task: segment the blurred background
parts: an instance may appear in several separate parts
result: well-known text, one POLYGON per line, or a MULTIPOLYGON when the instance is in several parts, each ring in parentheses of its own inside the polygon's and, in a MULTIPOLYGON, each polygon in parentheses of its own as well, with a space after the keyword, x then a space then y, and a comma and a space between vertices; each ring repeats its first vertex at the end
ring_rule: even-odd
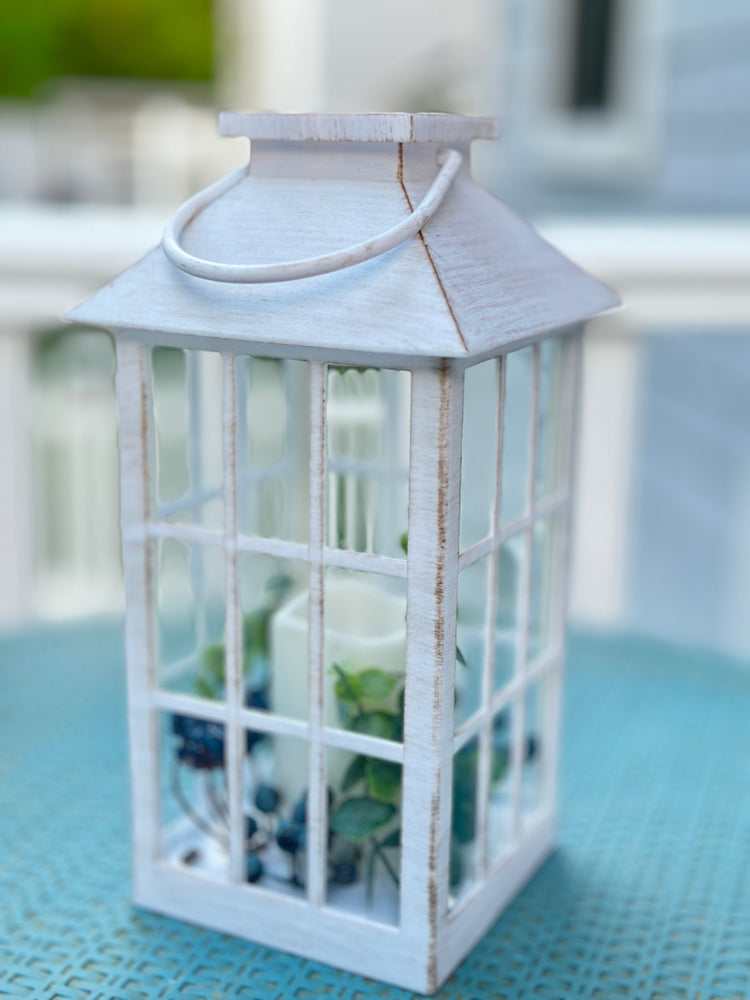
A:
POLYGON ((498 116, 502 140, 476 146, 475 172, 479 181, 532 221, 551 242, 618 291, 626 307, 592 324, 586 336, 572 614, 576 622, 601 628, 623 628, 750 660, 750 92, 750 7, 745 0, 316 0, 4 0, 0 14, 0 501, 0 622, 6 627, 35 620, 118 614, 122 608, 113 348, 104 333, 62 326, 58 317, 158 242, 166 216, 190 193, 244 160, 246 144, 216 137, 216 110, 440 111, 498 116))

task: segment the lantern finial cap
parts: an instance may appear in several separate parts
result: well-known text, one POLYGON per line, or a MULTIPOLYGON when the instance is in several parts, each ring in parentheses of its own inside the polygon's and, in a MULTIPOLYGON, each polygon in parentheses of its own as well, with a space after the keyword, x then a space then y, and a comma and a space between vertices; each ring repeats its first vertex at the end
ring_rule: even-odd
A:
POLYGON ((228 137, 244 136, 252 140, 291 141, 380 142, 409 143, 429 142, 465 144, 475 139, 495 139, 498 133, 496 119, 429 113, 412 114, 402 113, 367 114, 297 114, 224 112, 219 115, 219 134, 228 137))

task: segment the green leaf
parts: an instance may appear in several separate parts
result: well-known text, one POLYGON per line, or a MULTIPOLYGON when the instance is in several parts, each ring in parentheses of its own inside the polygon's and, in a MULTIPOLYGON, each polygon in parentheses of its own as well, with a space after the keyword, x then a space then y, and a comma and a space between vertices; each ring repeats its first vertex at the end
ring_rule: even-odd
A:
POLYGON ((214 684, 211 680, 203 676, 198 676, 194 682, 194 693, 200 697, 211 699, 215 699, 218 697, 218 693, 214 684))
POLYGON ((355 843, 361 843, 372 836, 392 819, 396 812, 395 806, 364 797, 355 797, 347 800, 334 812, 331 818, 331 828, 338 834, 355 843))
POLYGON ((221 642, 204 647, 201 654, 202 663, 205 673, 215 682, 220 685, 224 684, 225 680, 225 647, 221 642))
POLYGON ((358 674, 358 684, 361 698, 368 700, 382 700, 388 697, 395 687, 397 682, 397 677, 377 667, 369 667, 358 674))
POLYGON ((255 655, 267 655, 267 631, 270 614, 269 609, 261 608, 243 615, 243 646, 246 653, 251 653, 255 655))
POLYGON ((347 670, 342 664, 334 663, 331 668, 333 672, 338 676, 334 686, 336 697, 341 701, 346 702, 357 703, 361 694, 361 686, 358 673, 347 670))
POLYGON ((458 645, 456 645, 456 659, 461 665, 465 667, 467 666, 467 662, 463 654, 458 645))
POLYGON ((352 720, 351 729, 357 732, 376 737, 393 740, 399 740, 401 735, 401 728, 399 716, 381 711, 360 713, 352 720))
POLYGON ((507 769, 508 759, 508 751, 507 747, 495 747, 492 752, 492 781, 496 782, 502 779, 507 769))
POLYGON ((390 833, 384 840, 380 842, 380 848, 394 848, 400 846, 400 841, 401 831, 399 827, 390 833))
POLYGON ((471 842, 475 836, 476 812, 477 758, 477 749, 470 745, 455 754, 453 768, 453 797, 452 824, 453 836, 460 845, 471 842))
POLYGON ((408 555, 408 532, 404 532, 400 537, 400 545, 404 553, 408 555))
POLYGON ((393 802, 399 795, 401 784, 401 766, 396 763, 373 758, 367 758, 365 764, 365 770, 368 788, 373 797, 382 802, 393 802))
POLYGON ((270 596, 272 602, 275 607, 283 600, 293 584, 293 579, 290 575, 281 572, 270 577, 266 584, 266 591, 270 596))
POLYGON ((453 838, 450 845, 450 887, 455 888, 461 882, 463 873, 463 864, 462 857, 459 845, 453 838))
POLYGON ((341 791, 346 792, 365 778, 365 764, 366 758, 361 755, 357 755, 351 762, 344 773, 341 783, 341 791))

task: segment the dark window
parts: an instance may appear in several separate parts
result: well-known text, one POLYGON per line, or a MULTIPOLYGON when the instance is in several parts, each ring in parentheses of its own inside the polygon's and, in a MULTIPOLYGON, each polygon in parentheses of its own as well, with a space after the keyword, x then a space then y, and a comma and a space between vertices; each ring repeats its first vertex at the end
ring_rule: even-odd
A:
POLYGON ((612 67, 614 47, 614 34, 617 0, 572 0, 572 54, 569 105, 575 111, 607 109, 612 97, 612 67))

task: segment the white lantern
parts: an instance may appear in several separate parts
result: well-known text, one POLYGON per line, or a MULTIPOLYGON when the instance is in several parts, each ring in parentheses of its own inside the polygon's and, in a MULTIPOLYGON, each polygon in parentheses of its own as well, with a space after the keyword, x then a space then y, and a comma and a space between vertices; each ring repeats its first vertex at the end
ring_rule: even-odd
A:
POLYGON ((609 291, 571 264, 469 177, 469 143, 494 136, 494 122, 439 115, 298 116, 225 114, 220 130, 252 139, 251 164, 185 205, 168 227, 164 243, 73 312, 71 318, 112 329, 117 342, 136 900, 142 906, 424 992, 435 991, 553 848, 574 402, 581 322, 617 302, 609 291))

